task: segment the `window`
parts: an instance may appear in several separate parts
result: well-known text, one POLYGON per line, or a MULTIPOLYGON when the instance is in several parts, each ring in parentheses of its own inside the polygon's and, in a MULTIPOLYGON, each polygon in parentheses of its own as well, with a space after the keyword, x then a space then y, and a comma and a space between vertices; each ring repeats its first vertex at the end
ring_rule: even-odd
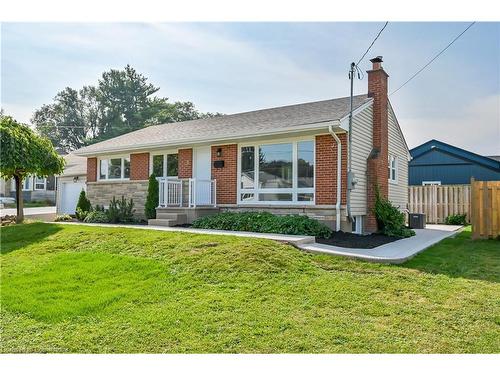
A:
POLYGON ((130 179, 130 157, 116 157, 114 158, 104 159, 100 159, 99 164, 99 180, 115 180, 130 179))
POLYGON ((240 171, 238 184, 239 188, 239 203, 265 203, 276 204, 283 203, 314 204, 314 146, 314 141, 310 140, 282 143, 252 145, 240 147, 240 171))
POLYGON ((38 177, 38 176, 33 180, 35 180, 34 184, 35 188, 35 190, 45 190, 46 184, 46 179, 42 177, 38 177))
POLYGON ((33 186, 33 178, 32 176, 29 176, 24 179, 24 181, 23 179, 22 190, 27 191, 31 191, 33 186))
POLYGON ((389 177, 389 181, 393 183, 397 183, 397 157, 395 156, 390 156, 389 159, 388 167, 389 177))
POLYGON ((153 167, 152 172, 158 177, 178 177, 178 154, 159 154, 157 155, 153 155, 153 159, 152 163, 153 167), (166 158, 166 163, 164 162, 166 158))

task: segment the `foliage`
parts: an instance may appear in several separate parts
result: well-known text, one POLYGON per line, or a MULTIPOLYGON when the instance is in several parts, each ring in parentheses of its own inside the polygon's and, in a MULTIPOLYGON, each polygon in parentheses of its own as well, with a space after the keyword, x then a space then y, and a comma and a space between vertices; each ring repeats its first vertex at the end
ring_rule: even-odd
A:
POLYGON ((227 212, 209 216, 201 217, 193 222, 193 228, 214 229, 236 231, 244 231, 266 233, 275 233, 295 235, 306 235, 324 238, 330 237, 332 232, 328 227, 316 220, 303 215, 276 215, 266 212, 241 212, 237 213, 231 212, 227 212))
POLYGON ((116 136, 148 126, 162 123, 183 121, 218 115, 210 113, 202 113, 196 110, 192 102, 181 102, 169 103, 168 99, 155 96, 160 88, 150 83, 146 77, 128 65, 122 70, 112 69, 103 73, 96 86, 85 86, 78 90, 68 87, 56 94, 53 103, 44 105, 35 112, 31 121, 42 135, 47 136, 58 149, 68 152, 86 145, 112 138, 116 136))
POLYGON ((1 228, 2 271, 1 276, 2 300, 0 326, 2 333, 0 351, 4 353, 66 353, 425 353, 499 353, 498 324, 500 292, 500 257, 497 240, 471 240, 469 231, 462 232, 428 249, 402 265, 377 264, 324 255, 311 255, 279 242, 253 238, 133 229, 35 223, 1 228))
POLYGON ((60 214, 62 215, 57 215, 54 220, 55 222, 59 222, 72 221, 73 219, 70 215, 66 214, 60 214))
POLYGON ((133 216, 135 211, 134 206, 133 200, 131 198, 128 202, 123 195, 119 201, 114 196, 110 202, 109 207, 107 211, 107 215, 111 223, 129 223, 135 221, 133 216))
POLYGON ((405 238, 415 235, 415 232, 405 226, 405 215, 386 198, 381 195, 378 187, 376 190, 376 200, 374 210, 379 230, 384 234, 393 237, 405 238))
POLYGON ((106 212, 101 211, 97 211, 93 210, 95 211, 91 211, 86 214, 84 220, 83 218, 83 222, 88 223, 109 223, 110 221, 109 217, 106 212))
POLYGON ((153 173, 149 178, 147 198, 145 204, 145 215, 147 219, 156 219, 156 208, 158 204, 159 200, 159 184, 156 177, 153 173))
POLYGON ((450 225, 467 225, 467 223, 466 214, 458 214, 454 215, 449 215, 445 220, 445 224, 450 225))
POLYGON ((24 178, 29 175, 36 175, 42 177, 46 177, 53 174, 58 174, 62 173, 65 163, 64 159, 58 155, 49 139, 39 136, 31 129, 26 125, 17 122, 11 117, 0 114, 0 176, 5 179, 9 179, 14 178, 16 184, 17 218, 17 222, 22 222, 24 218, 22 206, 21 185, 24 178))
POLYGON ((86 196, 86 194, 84 190, 83 189, 80 193, 76 208, 76 216, 78 220, 83 221, 85 218, 85 213, 89 212, 93 209, 89 200, 86 196))

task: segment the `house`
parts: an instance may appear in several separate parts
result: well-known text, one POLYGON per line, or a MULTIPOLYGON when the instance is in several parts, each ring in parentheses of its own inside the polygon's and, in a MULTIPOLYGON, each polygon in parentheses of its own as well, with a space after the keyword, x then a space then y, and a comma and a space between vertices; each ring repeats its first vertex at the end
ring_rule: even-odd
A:
POLYGON ((137 214, 143 214, 150 174, 155 173, 160 182, 160 197, 155 220, 150 224, 165 225, 191 221, 197 217, 220 211, 263 210, 281 214, 303 214, 319 219, 337 230, 367 232, 376 231, 376 221, 372 212, 375 201, 375 185, 379 184, 381 193, 402 209, 406 208, 408 196, 408 169, 409 151, 387 95, 388 76, 382 67, 382 57, 372 58, 373 67, 368 73, 368 93, 353 97, 353 109, 352 129, 349 137, 350 97, 292 105, 191 121, 152 126, 79 149, 74 153, 87 158, 87 195, 92 204, 107 205, 113 196, 133 198, 137 214), (348 160, 350 156, 351 173, 348 173, 348 160))
POLYGON ((57 179, 57 186, 56 209, 57 214, 74 214, 75 212, 79 196, 82 190, 86 190, 87 159, 83 157, 71 153, 64 156, 65 162, 66 162, 64 171, 57 179))
POLYGON ((469 184, 472 177, 478 180, 500 180, 500 161, 493 157, 482 156, 455 146, 433 139, 418 146, 410 150, 412 159, 409 163, 409 185, 421 185, 436 184, 440 185, 459 184, 469 184))
MULTIPOLYGON (((56 181, 55 176, 52 175, 47 177, 29 176, 24 179, 22 185, 22 193, 24 202, 36 202, 42 201, 47 202, 48 205, 55 204, 56 196, 56 181)), ((16 188, 14 179, 5 180, 0 178, 0 196, 16 198, 16 188)))

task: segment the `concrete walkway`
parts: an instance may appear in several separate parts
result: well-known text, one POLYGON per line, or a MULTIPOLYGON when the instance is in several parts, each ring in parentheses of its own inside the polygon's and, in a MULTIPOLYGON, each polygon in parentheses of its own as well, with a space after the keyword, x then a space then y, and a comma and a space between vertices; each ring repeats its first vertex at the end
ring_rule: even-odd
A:
POLYGON ((100 227, 118 227, 171 232, 181 232, 197 234, 222 235, 268 239, 288 243, 306 252, 339 256, 380 263, 391 263, 396 264, 404 262, 433 245, 446 238, 454 236, 463 228, 460 226, 436 225, 427 225, 425 229, 415 230, 416 235, 412 237, 395 241, 372 249, 346 248, 316 243, 314 237, 310 236, 284 235, 280 234, 228 231, 189 228, 140 225, 112 224, 70 222, 60 222, 57 224, 72 225, 99 226, 100 227))
POLYGON ((416 235, 412 237, 385 244, 372 249, 346 248, 320 244, 308 244, 300 246, 301 249, 309 252, 341 256, 379 263, 389 263, 398 264, 406 261, 433 245, 448 237, 452 237, 459 233, 462 227, 460 226, 434 225, 427 225, 425 229, 415 229, 416 235))

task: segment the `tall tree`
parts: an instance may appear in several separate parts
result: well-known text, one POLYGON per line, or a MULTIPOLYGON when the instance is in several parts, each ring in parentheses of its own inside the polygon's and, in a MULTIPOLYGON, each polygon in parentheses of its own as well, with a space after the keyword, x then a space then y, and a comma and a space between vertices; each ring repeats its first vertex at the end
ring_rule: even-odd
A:
POLYGON ((18 123, 12 117, 0 115, 0 174, 3 178, 8 179, 14 178, 16 187, 17 215, 16 222, 21 223, 24 219, 22 191, 22 183, 23 179, 30 175, 45 177, 52 174, 59 174, 63 171, 65 162, 63 158, 59 156, 51 143, 49 139, 38 135, 26 125, 18 123))

